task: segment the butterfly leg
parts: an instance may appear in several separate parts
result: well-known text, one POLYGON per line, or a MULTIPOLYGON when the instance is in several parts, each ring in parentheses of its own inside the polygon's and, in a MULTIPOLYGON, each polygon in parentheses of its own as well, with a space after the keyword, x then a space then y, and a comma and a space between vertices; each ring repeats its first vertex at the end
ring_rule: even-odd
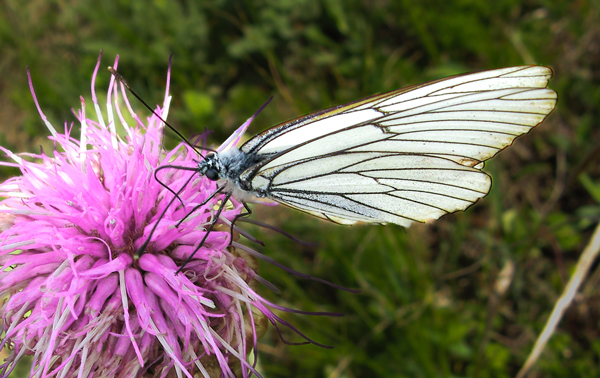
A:
MULTIPOLYGON (((252 214, 252 210, 251 209, 245 201, 241 201, 246 211, 245 213, 240 213, 235 216, 231 223, 230 228, 230 245, 232 241, 233 243, 233 232, 236 221, 241 218, 246 217, 252 214)), ((264 245, 264 244, 258 240, 259 244, 264 245)))
POLYGON ((208 197, 200 204, 196 206, 190 211, 180 220, 178 222, 176 225, 176 229, 177 228, 192 214, 201 207, 203 206, 209 201, 216 195, 223 191, 226 185, 222 185, 224 186, 219 187, 208 197))
MULTIPOLYGON (((224 197, 213 219, 207 228, 204 236, 196 248, 188 257, 181 266, 176 272, 175 274, 179 274, 183 269, 191 260, 197 251, 203 246, 209 235, 218 221, 220 216, 231 196, 233 192, 228 192, 224 197)), ((216 193, 216 192, 210 197, 212 198, 216 193)))
MULTIPOLYGON (((160 180, 157 175, 159 171, 169 168, 184 170, 191 170, 195 171, 196 169, 194 168, 192 169, 188 167, 184 167, 169 165, 165 165, 159 167, 155 169, 154 173, 154 177, 157 182, 162 186, 173 194, 180 201, 182 205, 184 205, 183 201, 181 199, 178 194, 182 191, 177 192, 177 193, 174 191, 167 185, 160 180)), ((194 176, 192 175, 190 178, 183 187, 184 189, 194 176)))
MULTIPOLYGON (((159 218, 154 225, 149 235, 144 242, 141 247, 137 250, 136 255, 141 257, 141 255, 147 247, 160 221, 164 216, 166 212, 175 201, 176 199, 180 199, 179 195, 186 187, 189 182, 193 179, 194 175, 191 175, 190 177, 182 187, 182 188, 175 192, 171 189, 167 187, 168 190, 172 192, 174 196, 164 209, 159 218)), ((164 184, 159 181, 162 186, 166 186, 164 184)))

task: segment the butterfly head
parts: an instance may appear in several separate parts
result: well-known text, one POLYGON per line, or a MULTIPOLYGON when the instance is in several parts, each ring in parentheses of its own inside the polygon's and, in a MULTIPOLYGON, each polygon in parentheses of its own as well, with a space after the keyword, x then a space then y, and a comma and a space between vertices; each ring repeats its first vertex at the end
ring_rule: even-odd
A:
POLYGON ((208 153, 203 160, 198 163, 198 172, 201 176, 205 176, 207 178, 212 181, 216 181, 223 178, 223 173, 225 170, 221 161, 218 154, 212 153, 208 153))
POLYGON ((254 191, 247 177, 252 168, 257 166, 264 158, 264 156, 244 152, 234 147, 226 151, 207 154, 202 161, 198 162, 198 166, 197 171, 199 175, 204 176, 210 180, 217 182, 218 185, 224 185, 225 191, 229 191, 233 192, 233 197, 240 200, 247 200, 256 196, 261 197, 265 194, 254 191))

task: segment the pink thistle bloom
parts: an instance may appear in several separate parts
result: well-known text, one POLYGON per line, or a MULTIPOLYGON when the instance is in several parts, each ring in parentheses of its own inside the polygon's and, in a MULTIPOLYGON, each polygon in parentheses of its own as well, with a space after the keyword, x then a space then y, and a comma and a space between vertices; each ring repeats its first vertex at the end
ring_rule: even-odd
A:
MULTIPOLYGON (((167 164, 195 168, 199 156, 191 147, 183 143, 172 151, 163 151, 161 142, 164 125, 154 113, 144 124, 134 113, 121 86, 122 100, 113 76, 109 85, 105 122, 93 87, 100 64, 100 58, 92 78, 92 98, 96 119, 88 116, 84 99, 76 116, 81 126, 81 140, 73 139, 66 124, 64 133, 57 132, 44 115, 34 95, 34 100, 42 118, 50 131, 55 148, 52 154, 17 154, 0 147, 13 161, 0 164, 19 168, 22 174, 0 184, 0 246, 0 289, 3 339, 0 348, 8 348, 12 353, 0 368, 0 377, 7 377, 23 355, 33 355, 30 377, 108 377, 165 376, 244 377, 257 373, 247 357, 266 330, 267 323, 288 325, 273 313, 271 309, 291 311, 268 302, 257 294, 256 252, 231 240, 230 223, 243 207, 233 199, 222 213, 216 227, 180 274, 175 274, 181 265, 196 249, 206 233, 222 194, 217 195, 189 216, 188 212, 214 194, 216 184, 192 171, 170 168, 155 173, 162 186, 154 177, 156 168, 167 164), (137 253, 156 224, 156 230, 142 256, 137 253), (135 126, 126 124, 125 111, 135 121, 135 126), (117 123, 124 132, 115 132, 117 123)), ((167 87, 164 104, 155 111, 163 120, 167 117, 170 99, 167 87)), ((226 148, 236 142, 228 139, 226 148)))

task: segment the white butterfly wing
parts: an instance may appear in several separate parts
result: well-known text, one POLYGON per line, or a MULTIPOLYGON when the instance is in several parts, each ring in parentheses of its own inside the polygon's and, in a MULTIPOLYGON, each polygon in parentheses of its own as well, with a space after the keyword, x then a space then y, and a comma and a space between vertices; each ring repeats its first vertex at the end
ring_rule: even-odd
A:
POLYGON ((396 223, 407 227, 413 221, 424 222, 458 210, 463 210, 488 193, 491 183, 489 176, 481 171, 482 163, 542 122, 556 104, 556 93, 546 87, 553 72, 548 67, 524 66, 487 71, 448 78, 379 95, 305 116, 265 131, 246 142, 241 148, 243 152, 269 155, 265 161, 245 171, 239 178, 255 190, 266 192, 270 198, 287 205, 340 223, 349 224, 357 222, 396 223))

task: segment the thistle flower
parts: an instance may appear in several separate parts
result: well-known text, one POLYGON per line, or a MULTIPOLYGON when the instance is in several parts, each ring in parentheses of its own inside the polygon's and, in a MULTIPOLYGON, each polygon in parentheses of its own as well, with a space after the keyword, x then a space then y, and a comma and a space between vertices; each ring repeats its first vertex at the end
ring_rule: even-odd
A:
POLYGON ((4 301, 1 308, 3 339, 0 347, 10 348, 11 354, 0 368, 0 377, 7 377, 23 355, 33 355, 31 377, 103 377, 168 376, 237 377, 258 374, 248 360, 249 354, 265 331, 267 322, 287 324, 275 315, 270 309, 288 310, 268 302, 257 294, 256 252, 231 240, 230 223, 243 207, 233 199, 221 214, 217 225, 180 274, 176 274, 182 263, 194 252, 205 235, 222 195, 215 196, 194 212, 189 212, 210 197, 216 189, 215 183, 188 170, 156 168, 167 164, 193 168, 197 166, 197 152, 184 143, 166 153, 162 148, 163 119, 167 117, 170 99, 168 87, 163 106, 143 123, 134 112, 121 85, 122 101, 113 77, 109 85, 105 122, 93 87, 100 64, 100 57, 92 78, 92 99, 97 119, 88 118, 84 98, 76 115, 81 127, 80 141, 71 136, 72 125, 62 133, 57 132, 44 115, 34 95, 34 100, 55 144, 52 154, 17 154, 0 147, 13 161, 0 164, 18 167, 22 174, 0 184, 0 243, 0 294, 4 301), (120 101, 135 122, 134 126, 127 125, 120 101), (149 244, 142 255, 136 253, 157 226, 149 244), (116 133, 117 120, 123 127, 122 137, 116 133))

